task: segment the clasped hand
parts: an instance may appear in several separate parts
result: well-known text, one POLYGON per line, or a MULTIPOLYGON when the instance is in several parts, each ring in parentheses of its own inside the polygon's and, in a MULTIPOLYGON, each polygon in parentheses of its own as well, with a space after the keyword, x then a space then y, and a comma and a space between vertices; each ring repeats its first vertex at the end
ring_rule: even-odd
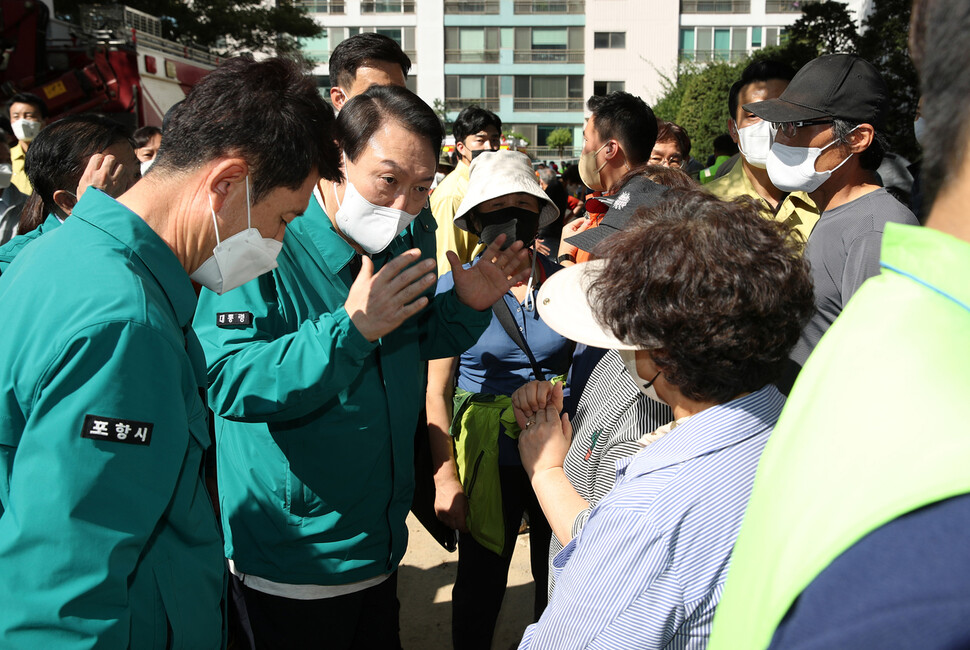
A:
POLYGON ((550 381, 530 382, 516 390, 512 396, 513 409, 516 420, 522 430, 518 439, 518 445, 522 464, 530 479, 536 474, 551 468, 561 468, 571 443, 572 430, 567 413, 560 415, 563 404, 562 384, 553 385, 550 381))

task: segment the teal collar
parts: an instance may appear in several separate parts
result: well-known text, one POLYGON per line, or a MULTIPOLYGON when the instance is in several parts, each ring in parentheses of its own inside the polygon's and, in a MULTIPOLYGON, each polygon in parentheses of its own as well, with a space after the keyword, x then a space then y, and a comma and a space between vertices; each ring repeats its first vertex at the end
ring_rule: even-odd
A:
POLYGON ((72 211, 70 219, 77 219, 85 222, 111 236, 132 252, 147 268, 154 277, 170 301, 178 323, 184 328, 189 325, 194 314, 197 300, 196 294, 186 271, 169 246, 141 217, 111 197, 93 188, 88 188, 72 211))

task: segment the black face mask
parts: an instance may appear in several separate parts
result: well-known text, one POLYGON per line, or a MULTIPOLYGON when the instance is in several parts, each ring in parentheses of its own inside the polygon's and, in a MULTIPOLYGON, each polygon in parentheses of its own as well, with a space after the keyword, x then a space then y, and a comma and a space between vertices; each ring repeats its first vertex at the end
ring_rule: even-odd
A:
POLYGON ((482 149, 478 149, 480 150, 468 150, 471 158, 471 161, 469 161, 469 163, 479 156, 480 155, 487 152, 489 150, 482 149))
POLYGON ((487 213, 479 213, 477 217, 482 226, 480 238, 485 245, 489 245, 501 234, 506 234, 506 240, 502 246, 503 250, 511 246, 514 241, 521 241, 527 246, 531 245, 537 234, 539 218, 539 214, 530 210, 518 207, 508 207, 487 213))

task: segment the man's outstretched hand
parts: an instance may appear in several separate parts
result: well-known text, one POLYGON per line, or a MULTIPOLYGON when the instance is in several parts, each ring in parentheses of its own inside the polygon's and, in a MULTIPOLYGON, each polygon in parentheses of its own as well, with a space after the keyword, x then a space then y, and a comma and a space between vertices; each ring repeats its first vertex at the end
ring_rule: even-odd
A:
POLYGON ((530 275, 527 263, 525 269, 518 271, 528 259, 528 251, 519 240, 503 252, 500 248, 506 239, 504 234, 498 236, 484 252, 478 262, 467 269, 463 268, 460 259, 452 250, 447 253, 452 269, 456 295, 461 302, 477 311, 483 311, 491 307, 512 287, 519 282, 526 281, 530 275))

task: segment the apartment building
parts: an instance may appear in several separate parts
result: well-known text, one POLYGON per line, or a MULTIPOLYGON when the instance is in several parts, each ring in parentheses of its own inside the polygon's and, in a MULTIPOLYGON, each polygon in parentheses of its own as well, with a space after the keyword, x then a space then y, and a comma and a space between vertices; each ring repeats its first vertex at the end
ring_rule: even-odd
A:
MULTIPOLYGON (((786 29, 801 16, 801 6, 818 0, 298 0, 325 29, 321 37, 303 42, 304 53, 318 64, 315 70, 323 93, 331 87, 327 63, 331 50, 342 40, 360 32, 379 32, 396 40, 413 60, 407 86, 431 105, 441 101, 451 120, 468 104, 477 104, 497 112, 508 129, 526 137, 531 154, 542 159, 559 156, 545 146, 547 136, 562 126, 573 131, 573 150, 564 152, 564 157, 575 157, 581 147, 585 98, 621 89, 640 96, 651 105, 663 93, 663 77, 674 78, 679 61, 734 61, 762 47, 778 44, 786 29)), ((848 0, 857 21, 866 14, 872 0, 848 0)))

